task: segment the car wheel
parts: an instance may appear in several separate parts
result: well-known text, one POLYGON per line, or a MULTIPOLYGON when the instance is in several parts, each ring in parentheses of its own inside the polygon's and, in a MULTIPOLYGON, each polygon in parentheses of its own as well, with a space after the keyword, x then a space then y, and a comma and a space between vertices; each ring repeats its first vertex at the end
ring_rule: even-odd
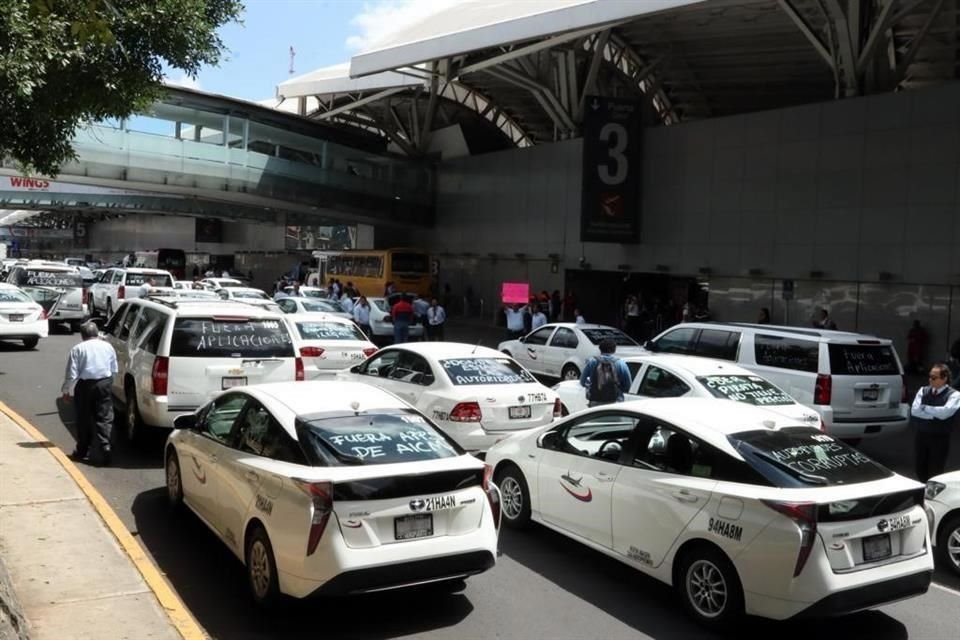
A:
POLYGON ((531 512, 530 495, 527 484, 520 469, 514 465, 510 464, 497 472, 495 482, 501 491, 501 511, 505 524, 511 528, 520 529, 528 527, 530 523, 531 512))
POLYGON ((742 588, 734 567, 722 552, 711 547, 702 546, 692 549, 684 554, 680 561, 677 584, 684 607, 690 615, 702 625, 715 630, 727 628, 742 616, 744 609, 742 588))
POLYGON ((31 337, 22 339, 22 344, 25 349, 29 350, 33 349, 38 345, 39 341, 39 337, 31 337))
POLYGON ((81 323, 79 322, 72 322, 69 324, 69 328, 71 335, 72 333, 76 333, 79 331, 81 323))
POLYGON ((144 429, 141 415, 138 406, 135 387, 131 384, 128 384, 125 393, 125 416, 126 420, 125 431, 128 442, 133 443, 138 442, 142 435, 144 429))
POLYGON ((956 574, 960 575, 960 514, 953 514, 944 521, 939 528, 937 539, 937 550, 942 559, 950 570, 956 574))
POLYGON ((581 375, 579 368, 575 365, 569 364, 564 366, 561 373, 561 378, 564 380, 579 380, 581 375))
POLYGON ((105 318, 108 320, 112 317, 113 313, 112 300, 108 299, 106 305, 106 313, 105 318))
POLYGON ((257 605, 268 608, 276 603, 280 596, 276 566, 273 552, 268 536, 262 527, 258 526, 252 531, 246 546, 246 552, 245 556, 249 587, 254 600, 257 605))
POLYGON ((168 505, 173 509, 177 509, 181 507, 183 502, 183 492, 181 475, 181 471, 176 451, 172 448, 166 457, 165 470, 168 505))
POLYGON ((89 298, 89 303, 88 303, 90 318, 94 318, 98 316, 97 310, 94 303, 94 299, 92 295, 89 298))

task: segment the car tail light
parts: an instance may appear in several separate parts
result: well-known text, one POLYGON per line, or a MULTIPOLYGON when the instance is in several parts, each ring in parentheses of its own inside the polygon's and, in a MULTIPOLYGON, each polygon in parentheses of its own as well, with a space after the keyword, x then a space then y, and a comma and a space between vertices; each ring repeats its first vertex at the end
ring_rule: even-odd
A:
POLYGON ((816 378, 813 403, 819 405, 827 405, 831 404, 832 392, 832 379, 830 375, 824 374, 819 374, 816 378))
POLYGON ((478 402, 464 402, 456 405, 451 411, 448 418, 452 422, 480 422, 482 419, 482 413, 478 402))
POLYGON ((125 299, 125 287, 124 285, 120 285, 117 291, 117 295, 118 299, 125 299))
POLYGON ((491 465, 485 465, 483 478, 482 487, 487 496, 493 517, 495 527, 499 528, 499 524, 501 515, 500 510, 500 502, 498 489, 492 484, 493 468, 491 465))
POLYGON ((901 403, 910 403, 908 392, 906 376, 902 375, 901 377, 902 381, 901 403))
POLYGON ((168 391, 169 365, 169 360, 167 357, 157 356, 154 361, 151 377, 152 381, 152 393, 155 395, 167 395, 168 391))
POLYGON ((89 293, 88 289, 84 288, 83 290, 82 288, 82 305, 87 305, 88 303, 89 293))
POLYGON ((554 403, 553 412, 553 417, 556 418, 562 417, 563 413, 563 405, 560 399, 556 398, 554 403))
POLYGON ((768 500, 761 500, 765 505, 794 521, 801 533, 801 541, 793 576, 798 576, 802 571, 811 553, 817 532, 817 511, 816 504, 811 502, 788 502, 768 500))
POLYGON ((328 481, 322 482, 313 482, 294 478, 295 485, 311 499, 312 505, 311 521, 306 552, 307 556, 313 555, 329 521, 333 508, 333 483, 328 481))
POLYGON ((319 347, 302 347, 300 350, 300 355, 303 357, 321 357, 325 350, 319 347))
POLYGON ((365 348, 362 350, 365 356, 366 357, 370 358, 369 357, 376 353, 379 350, 375 347, 370 347, 372 348, 365 348))
POLYGON ((303 359, 300 357, 295 357, 295 381, 305 381, 305 373, 303 359))

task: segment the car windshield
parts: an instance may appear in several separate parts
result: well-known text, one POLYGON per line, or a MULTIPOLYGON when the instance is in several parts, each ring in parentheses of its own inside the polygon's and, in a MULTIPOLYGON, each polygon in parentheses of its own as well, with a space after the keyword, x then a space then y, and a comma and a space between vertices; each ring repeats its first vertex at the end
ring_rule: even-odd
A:
POLYGON ((780 389, 761 377, 746 375, 713 375, 697 377, 697 379, 714 397, 742 402, 759 406, 767 406, 790 405, 795 404, 794 400, 780 389))
POLYGON ((13 289, 0 289, 0 303, 32 303, 33 301, 27 294, 19 290, 13 289))
POLYGON ((173 287, 173 280, 169 274, 132 273, 127 271, 125 286, 137 286, 142 285, 149 280, 153 280, 153 286, 162 287, 173 287))
POLYGON ((355 415, 297 419, 297 429, 300 440, 311 459, 319 466, 366 465, 412 462, 454 457, 463 454, 462 450, 423 417, 412 411, 401 411, 395 412, 380 411, 355 415))
POLYGON ((309 312, 319 312, 338 313, 344 311, 338 304, 317 299, 311 299, 309 300, 302 300, 301 303, 304 309, 309 312))
POLYGON ((517 384, 537 382, 532 375, 515 362, 507 358, 460 358, 440 360, 440 363, 451 382, 456 385, 517 384))
POLYGON ((604 339, 613 339, 617 346, 632 346, 630 347, 640 346, 634 340, 624 333, 614 328, 592 328, 590 329, 580 329, 592 344, 597 345, 604 339))
POLYGON ((238 289, 232 293, 234 298, 259 299, 266 300, 270 300, 271 298, 261 291, 257 290, 238 289))
POLYGON ((791 427, 778 430, 756 430, 732 434, 727 439, 753 468, 776 486, 788 488, 797 487, 844 485, 878 480, 892 476, 892 472, 864 454, 820 431, 809 427, 791 427))
POLYGON ((256 319, 214 318, 178 318, 175 322, 169 355, 179 357, 208 357, 276 358, 294 356, 291 338, 284 322, 272 319, 256 319))
POLYGON ((828 348, 830 360, 831 374, 836 375, 859 375, 863 376, 878 375, 900 375, 900 369, 893 349, 890 345, 836 344, 829 344, 828 348))
POLYGON ((365 341, 366 339, 361 332, 355 325, 342 323, 319 321, 304 321, 295 323, 299 334, 305 340, 311 340, 344 341, 358 340, 365 341))
POLYGON ((29 269, 22 271, 16 284, 22 286, 46 286, 64 288, 83 288, 83 283, 81 273, 74 271, 61 271, 51 270, 29 269))

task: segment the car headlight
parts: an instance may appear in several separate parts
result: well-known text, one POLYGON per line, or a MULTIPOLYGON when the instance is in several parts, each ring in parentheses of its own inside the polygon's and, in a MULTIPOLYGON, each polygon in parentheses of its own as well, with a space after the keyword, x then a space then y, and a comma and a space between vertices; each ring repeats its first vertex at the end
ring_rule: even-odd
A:
POLYGON ((942 483, 934 481, 929 481, 926 483, 925 494, 925 499, 933 499, 937 497, 941 492, 945 490, 946 485, 942 483))

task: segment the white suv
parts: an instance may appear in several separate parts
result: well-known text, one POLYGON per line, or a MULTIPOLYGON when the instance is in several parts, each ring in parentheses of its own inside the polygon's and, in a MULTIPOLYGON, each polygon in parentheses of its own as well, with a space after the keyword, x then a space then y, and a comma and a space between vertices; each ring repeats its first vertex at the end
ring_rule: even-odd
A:
POLYGON ((44 308, 49 322, 49 329, 53 330, 57 324, 68 324, 72 332, 76 331, 84 320, 88 318, 88 292, 84 287, 83 279, 79 270, 74 267, 61 263, 42 261, 31 261, 13 266, 7 277, 7 282, 19 287, 44 308))
POLYGON ((890 340, 858 333, 781 326, 732 323, 683 323, 666 330, 643 346, 650 352, 686 354, 731 361, 768 379, 802 404, 809 406, 820 414, 827 432, 841 439, 856 442, 861 439, 896 433, 906 428, 909 422, 909 408, 901 363, 890 340))
POLYGON ((303 360, 296 355, 290 331, 281 314, 240 303, 152 296, 123 302, 103 329, 104 337, 117 351, 118 373, 113 380, 113 395, 124 404, 128 439, 136 439, 145 426, 171 428, 177 416, 194 411, 224 389, 253 384, 304 380, 303 360))
POLYGON ((148 280, 153 279, 155 288, 172 290, 174 285, 174 278, 168 271, 156 269, 140 268, 114 268, 106 270, 99 279, 89 288, 90 316, 101 315, 109 319, 124 300, 140 297, 142 287, 148 280))

